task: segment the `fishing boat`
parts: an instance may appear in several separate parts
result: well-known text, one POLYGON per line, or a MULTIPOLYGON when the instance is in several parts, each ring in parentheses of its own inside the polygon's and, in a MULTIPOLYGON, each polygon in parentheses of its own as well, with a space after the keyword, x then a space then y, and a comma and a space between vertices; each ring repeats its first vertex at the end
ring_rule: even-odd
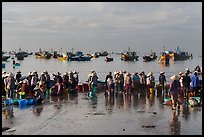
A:
POLYGON ((134 51, 131 51, 129 47, 128 50, 126 52, 122 53, 121 54, 121 60, 126 61, 138 61, 139 56, 136 55, 138 54, 134 51))
POLYGON ((86 55, 88 56, 84 55, 84 53, 80 51, 78 51, 74 54, 69 54, 68 59, 70 61, 90 61, 92 58, 92 56, 90 56, 86 55))
POLYGON ((70 61, 90 61, 92 57, 84 56, 74 56, 67 59, 70 61))
POLYGON ((36 52, 35 54, 36 58, 49 59, 53 56, 52 55, 51 53, 47 51, 42 51, 44 52, 36 52))
POLYGON ((68 60, 68 55, 65 54, 65 53, 62 53, 58 54, 58 60, 64 61, 62 60, 68 60))
POLYGON ((25 54, 24 52, 20 51, 15 54, 16 58, 17 56, 17 60, 24 60, 25 54))
POLYGON ((108 54, 108 52, 106 51, 101 51, 103 52, 99 52, 99 56, 107 56, 108 54))
POLYGON ((181 51, 180 49, 178 45, 177 48, 174 53, 173 51, 170 55, 171 59, 175 61, 180 61, 184 60, 191 59, 193 58, 192 54, 184 51, 181 51))
POLYGON ((109 57, 106 57, 105 60, 106 62, 110 62, 113 61, 113 58, 109 57))
POLYGON ((7 61, 10 57, 11 56, 2 55, 2 61, 7 61))
POLYGON ((170 56, 168 51, 164 51, 163 53, 162 51, 158 60, 159 63, 163 64, 168 65, 170 60, 170 56))
POLYGON ((143 60, 144 62, 153 61, 157 59, 157 57, 156 52, 154 52, 150 51, 152 52, 148 55, 143 56, 143 60))

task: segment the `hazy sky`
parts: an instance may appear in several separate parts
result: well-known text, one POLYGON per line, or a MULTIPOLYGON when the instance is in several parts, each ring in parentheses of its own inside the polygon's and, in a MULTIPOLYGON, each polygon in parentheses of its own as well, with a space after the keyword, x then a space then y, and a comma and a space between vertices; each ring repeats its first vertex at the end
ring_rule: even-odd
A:
POLYGON ((17 49, 20 47, 25 50, 36 51, 40 48, 44 50, 48 50, 52 49, 57 50, 70 51, 72 47, 76 50, 81 50, 85 52, 106 50, 110 52, 113 51, 118 51, 120 52, 129 47, 142 53, 149 53, 151 49, 159 53, 163 48, 164 45, 166 49, 174 49, 178 46, 186 50, 195 54, 202 54, 202 2, 166 2, 162 3, 158 2, 90 2, 44 2, 2 2, 2 49, 8 51, 17 49))

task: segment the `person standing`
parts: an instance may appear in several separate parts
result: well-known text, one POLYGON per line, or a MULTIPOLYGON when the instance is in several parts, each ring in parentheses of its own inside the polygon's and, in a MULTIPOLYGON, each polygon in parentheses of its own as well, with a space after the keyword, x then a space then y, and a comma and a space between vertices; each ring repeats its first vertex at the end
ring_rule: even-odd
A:
POLYGON ((109 95, 111 95, 111 91, 114 92, 114 84, 113 79, 112 72, 108 72, 110 73, 106 76, 106 80, 105 80, 107 88, 106 86, 106 88, 109 92, 109 95))
POLYGON ((19 83, 21 76, 22 78, 21 71, 17 71, 16 78, 17 82, 19 83))
POLYGON ((174 75, 169 78, 172 80, 170 84, 170 94, 172 102, 171 105, 172 103, 172 110, 175 110, 177 106, 179 110, 180 109, 180 105, 178 101, 178 96, 180 89, 180 85, 178 75, 174 75))
POLYGON ((183 94, 185 101, 186 103, 188 100, 188 94, 190 90, 190 85, 191 79, 190 78, 189 71, 186 71, 184 75, 183 73, 183 86, 184 96, 183 94))
POLYGON ((15 96, 15 81, 16 81, 14 77, 13 73, 9 73, 7 79, 7 86, 8 98, 14 98, 15 96))
POLYGON ((194 96, 196 96, 198 93, 199 79, 197 73, 197 71, 195 71, 190 77, 191 80, 190 85, 191 91, 192 91, 194 96))
POLYGON ((126 74, 125 83, 125 89, 126 93, 124 94, 130 93, 131 92, 131 88, 132 82, 131 74, 129 72, 126 74))
POLYGON ((97 80, 98 82, 98 77, 96 72, 94 71, 92 74, 91 81, 91 85, 92 83, 91 87, 94 92, 98 91, 97 90, 97 82, 98 84, 97 80))
POLYGON ((140 86, 140 76, 139 78, 138 72, 134 72, 136 73, 133 73, 132 82, 133 80, 133 87, 134 91, 137 91, 139 86, 140 86))
POLYGON ((159 79, 159 84, 161 84, 162 88, 162 92, 164 92, 166 81, 166 79, 165 72, 160 72, 159 79))

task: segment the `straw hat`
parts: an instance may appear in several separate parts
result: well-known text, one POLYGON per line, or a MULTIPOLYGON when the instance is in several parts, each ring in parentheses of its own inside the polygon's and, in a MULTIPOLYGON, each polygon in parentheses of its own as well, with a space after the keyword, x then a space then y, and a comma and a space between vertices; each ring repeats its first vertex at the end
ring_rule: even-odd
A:
POLYGON ((182 75, 183 73, 184 72, 179 72, 179 75, 182 75))
POLYGON ((198 73, 198 71, 194 71, 194 73, 192 74, 197 75, 198 73))
POLYGON ((91 72, 94 72, 94 70, 91 70, 91 72))
POLYGON ((59 72, 57 72, 57 75, 61 75, 61 73, 59 72))
POLYGON ((6 74, 6 71, 2 71, 2 74, 6 74))
POLYGON ((165 74, 165 72, 161 71, 160 74, 165 74))
POLYGON ((179 80, 178 75, 174 75, 169 78, 172 80, 178 80, 178 78, 179 80))
POLYGON ((23 80, 23 83, 27 83, 27 80, 23 80))
POLYGON ((27 74, 28 76, 32 74, 32 72, 30 72, 27 74))
POLYGON ((94 71, 92 74, 92 76, 97 76, 97 73, 94 71))
POLYGON ((47 74, 48 72, 47 71, 43 71, 43 73, 47 74))
POLYGON ((128 76, 132 75, 128 72, 127 75, 128 76))
POLYGON ((21 73, 20 69, 18 72, 17 70, 17 73, 21 73))
POLYGON ((154 73, 152 72, 150 72, 146 75, 149 76, 150 76, 154 73))
POLYGON ((39 88, 39 86, 34 86, 36 87, 32 90, 38 90, 39 88))
POLYGON ((31 72, 30 75, 32 75, 32 76, 36 74, 33 72, 31 72))

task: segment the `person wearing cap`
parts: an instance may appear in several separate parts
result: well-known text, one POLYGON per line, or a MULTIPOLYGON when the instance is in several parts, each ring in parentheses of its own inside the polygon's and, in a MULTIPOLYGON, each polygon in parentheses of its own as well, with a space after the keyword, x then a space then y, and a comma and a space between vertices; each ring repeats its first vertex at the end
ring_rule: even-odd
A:
POLYGON ((194 96, 196 96, 198 93, 199 81, 198 72, 196 71, 194 71, 193 75, 192 73, 190 77, 191 81, 190 83, 191 93, 192 91, 194 96))
POLYGON ((159 79, 159 84, 161 84, 162 88, 163 93, 164 91, 166 82, 166 78, 165 74, 164 76, 165 72, 160 72, 159 79))
POLYGON ((178 96, 180 89, 180 85, 178 75, 174 75, 170 77, 171 81, 170 86, 170 94, 172 102, 171 101, 172 106, 172 110, 175 110, 177 106, 179 110, 180 109, 180 105, 178 101, 178 96))

